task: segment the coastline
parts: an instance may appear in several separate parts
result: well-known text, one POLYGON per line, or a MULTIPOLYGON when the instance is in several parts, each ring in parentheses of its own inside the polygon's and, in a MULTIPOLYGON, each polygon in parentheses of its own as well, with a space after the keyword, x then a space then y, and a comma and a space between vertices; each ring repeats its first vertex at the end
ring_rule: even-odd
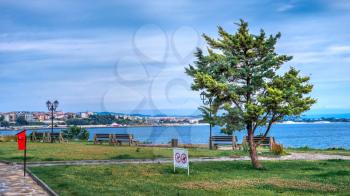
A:
MULTIPOLYGON (((185 123, 187 124, 173 123, 175 124, 171 124, 151 125, 146 125, 148 124, 142 125, 130 125, 120 126, 100 125, 76 125, 77 127, 84 128, 126 128, 145 127, 169 127, 188 126, 203 126, 210 125, 207 123, 201 123, 195 124, 185 123)), ((0 131, 17 131, 22 129, 37 130, 47 129, 51 129, 51 127, 47 126, 14 126, 16 127, 6 128, 0 127, 0 131)), ((60 126, 52 128, 54 129, 66 129, 70 127, 71 126, 66 125, 64 126, 60 126)), ((75 125, 70 125, 73 126, 75 125)))
MULTIPOLYGON (((188 123, 172 123, 170 124, 162 124, 156 125, 158 124, 152 125, 147 124, 131 125, 118 126, 104 125, 75 125, 75 126, 83 128, 90 128, 88 129, 95 128, 125 128, 146 127, 168 127, 189 126, 207 126, 210 124, 206 123, 198 123, 194 124, 188 123)), ((322 121, 315 121, 311 122, 303 121, 284 121, 280 122, 273 123, 275 124, 284 125, 288 125, 309 124, 325 124, 344 123, 350 123, 350 122, 342 122, 322 121)), ((51 129, 51 127, 49 126, 16 126, 8 128, 2 127, 0 127, 0 132, 3 131, 16 131, 24 129, 33 130, 51 129)), ((60 125, 62 126, 54 127, 54 129, 66 129, 73 125, 60 125)))

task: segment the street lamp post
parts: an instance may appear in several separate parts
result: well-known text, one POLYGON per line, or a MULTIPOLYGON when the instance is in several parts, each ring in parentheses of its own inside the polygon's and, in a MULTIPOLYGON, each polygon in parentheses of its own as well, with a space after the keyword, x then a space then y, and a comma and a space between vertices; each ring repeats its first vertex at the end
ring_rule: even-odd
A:
MULTIPOLYGON (((204 105, 209 105, 210 110, 209 111, 209 117, 211 120, 212 116, 211 108, 212 106, 212 99, 210 96, 209 98, 205 95, 208 95, 204 92, 203 91, 200 95, 202 101, 204 105)), ((209 144, 209 148, 212 149, 212 139, 211 141, 212 135, 212 124, 213 123, 209 122, 210 128, 209 144)))
MULTIPOLYGON (((51 113, 51 135, 53 135, 53 127, 54 113, 56 110, 59 104, 59 103, 56 99, 54 102, 48 101, 46 103, 48 109, 51 113)), ((53 143, 53 139, 51 137, 51 143, 53 143)))

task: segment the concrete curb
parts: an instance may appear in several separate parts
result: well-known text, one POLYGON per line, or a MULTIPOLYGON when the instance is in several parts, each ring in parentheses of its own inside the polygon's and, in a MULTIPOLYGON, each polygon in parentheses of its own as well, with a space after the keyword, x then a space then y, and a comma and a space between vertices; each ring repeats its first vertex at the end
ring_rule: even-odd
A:
POLYGON ((39 167, 44 166, 42 167, 49 166, 68 166, 73 165, 77 166, 92 165, 101 165, 120 164, 149 164, 166 163, 170 163, 173 161, 170 159, 127 159, 125 160, 88 160, 68 161, 59 161, 41 162, 37 162, 27 163, 28 167, 39 167))
POLYGON ((26 171, 27 174, 42 188, 51 196, 57 196, 59 195, 55 192, 45 183, 34 174, 33 174, 31 170, 27 168, 26 171))
POLYGON ((0 163, 3 163, 9 165, 15 165, 16 163, 3 160, 0 160, 0 163))

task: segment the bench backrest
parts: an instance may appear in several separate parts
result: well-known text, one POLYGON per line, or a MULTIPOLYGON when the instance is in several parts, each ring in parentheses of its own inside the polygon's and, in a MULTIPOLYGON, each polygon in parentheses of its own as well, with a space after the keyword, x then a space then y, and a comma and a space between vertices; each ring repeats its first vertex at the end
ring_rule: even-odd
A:
MULTIPOLYGON (((262 144, 270 144, 271 139, 273 139, 273 137, 268 136, 263 139, 263 141, 262 138, 264 137, 260 136, 256 136, 253 138, 254 142, 255 143, 259 142, 261 139, 262 141, 261 143, 262 144)), ((245 140, 248 141, 248 136, 247 137, 246 135, 245 140)))
POLYGON ((216 142, 237 142, 237 140, 236 136, 212 136, 211 139, 211 141, 216 142))
POLYGON ((41 138, 45 137, 46 133, 47 132, 33 132, 32 131, 31 136, 35 135, 36 138, 41 138))
POLYGON ((95 134, 95 138, 110 138, 110 134, 95 134))
POLYGON ((133 139, 133 135, 131 134, 114 134, 114 138, 119 139, 133 139))
POLYGON ((50 133, 50 136, 53 137, 58 137, 62 134, 60 133, 50 133))
POLYGON ((233 137, 234 136, 212 136, 211 139, 213 140, 215 140, 220 141, 218 140, 222 141, 226 141, 224 140, 228 141, 232 141, 233 137))

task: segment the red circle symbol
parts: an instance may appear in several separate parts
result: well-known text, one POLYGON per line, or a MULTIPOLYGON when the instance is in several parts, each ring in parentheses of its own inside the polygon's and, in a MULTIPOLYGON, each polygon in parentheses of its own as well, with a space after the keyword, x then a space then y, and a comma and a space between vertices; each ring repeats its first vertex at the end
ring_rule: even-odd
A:
POLYGON ((179 153, 176 153, 175 155, 175 159, 177 163, 180 163, 181 161, 181 157, 179 153))
POLYGON ((186 154, 183 153, 181 156, 181 160, 184 165, 187 161, 187 157, 186 154))

